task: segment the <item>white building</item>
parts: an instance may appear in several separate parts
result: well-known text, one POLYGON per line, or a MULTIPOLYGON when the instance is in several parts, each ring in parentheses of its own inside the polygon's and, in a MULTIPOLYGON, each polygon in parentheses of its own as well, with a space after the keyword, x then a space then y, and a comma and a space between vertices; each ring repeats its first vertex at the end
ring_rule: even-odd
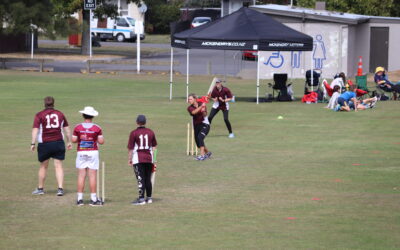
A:
POLYGON ((221 0, 221 17, 231 14, 236 11, 243 7, 243 6, 247 6, 251 3, 255 2, 255 0, 221 0))
POLYGON ((344 72, 349 76, 354 76, 357 71, 357 64, 361 55, 363 62, 363 72, 373 72, 377 66, 382 66, 391 71, 400 69, 400 24, 400 18, 369 16, 310 9, 280 5, 268 4, 270 5, 256 5, 249 7, 255 10, 267 14, 278 21, 294 29, 314 37, 314 50, 310 52, 262 52, 260 58, 263 66, 260 71, 263 78, 270 78, 273 73, 285 72, 294 77, 304 77, 305 70, 310 69, 311 63, 313 63, 313 68, 321 69, 323 77, 330 78, 335 74, 339 72, 344 72))

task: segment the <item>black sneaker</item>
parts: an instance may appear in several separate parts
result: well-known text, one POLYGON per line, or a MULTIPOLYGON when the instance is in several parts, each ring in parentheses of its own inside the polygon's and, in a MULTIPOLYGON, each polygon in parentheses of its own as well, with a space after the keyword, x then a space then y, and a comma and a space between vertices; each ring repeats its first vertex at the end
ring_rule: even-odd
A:
POLYGON ((103 205, 102 201, 98 200, 94 201, 91 200, 89 205, 92 206, 103 206, 103 205))
POLYGON ((134 205, 145 205, 146 203, 145 199, 143 198, 138 198, 138 199, 132 202, 131 204, 134 205))
POLYGON ((45 193, 43 188, 36 188, 32 193, 32 195, 43 195, 45 193))
POLYGON ((63 196, 64 195, 64 191, 63 188, 58 188, 57 195, 58 196, 63 196))
POLYGON ((78 206, 83 206, 84 204, 83 200, 78 200, 76 204, 78 206))
POLYGON ((209 151, 205 154, 206 158, 210 158, 212 154, 212 153, 213 152, 209 151))

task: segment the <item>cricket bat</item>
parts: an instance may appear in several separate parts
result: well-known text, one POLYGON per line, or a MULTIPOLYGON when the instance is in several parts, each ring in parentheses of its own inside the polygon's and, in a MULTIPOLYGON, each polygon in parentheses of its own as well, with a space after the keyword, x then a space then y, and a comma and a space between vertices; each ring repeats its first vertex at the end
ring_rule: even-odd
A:
POLYGON ((196 100, 199 102, 205 103, 209 103, 209 100, 211 96, 211 94, 216 84, 216 82, 217 78, 215 77, 214 77, 211 83, 206 96, 202 96, 196 100))
POLYGON ((212 81, 208 90, 207 95, 210 96, 216 84, 216 82, 217 78, 215 76, 212 81))
POLYGON ((155 179, 157 164, 156 165, 157 158, 157 154, 158 150, 156 148, 153 153, 153 163, 154 161, 151 174, 151 179, 152 187, 154 190, 155 179))
POLYGON ((151 175, 151 180, 153 191, 154 189, 155 180, 156 170, 156 163, 153 163, 153 167, 151 175))

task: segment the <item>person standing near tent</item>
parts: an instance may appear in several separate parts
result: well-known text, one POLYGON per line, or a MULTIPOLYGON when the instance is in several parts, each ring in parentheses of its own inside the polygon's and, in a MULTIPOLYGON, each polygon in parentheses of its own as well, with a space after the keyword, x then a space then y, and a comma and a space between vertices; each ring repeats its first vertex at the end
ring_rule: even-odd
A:
POLYGON ((102 129, 98 125, 93 123, 92 121, 94 117, 98 116, 98 112, 92 107, 88 106, 78 112, 82 114, 84 122, 77 125, 76 126, 73 131, 72 142, 77 144, 77 150, 76 167, 78 171, 77 190, 77 205, 80 206, 84 205, 83 200, 83 195, 86 176, 89 178, 90 198, 90 206, 102 206, 102 201, 99 200, 96 194, 96 189, 98 184, 97 175, 97 171, 99 171, 99 157, 98 144, 104 144, 104 139, 102 129))
POLYGON ((221 110, 223 113, 224 121, 229 132, 229 138, 234 138, 234 134, 233 134, 231 125, 229 119, 229 104, 228 102, 232 100, 232 94, 230 90, 226 87, 222 85, 222 81, 219 79, 216 80, 216 85, 212 92, 211 93, 211 98, 212 98, 214 102, 212 108, 212 109, 208 118, 210 125, 215 115, 221 110))
POLYGON ((196 160, 203 161, 210 157, 212 153, 209 151, 205 145, 204 140, 208 133, 209 133, 210 127, 207 115, 206 103, 198 102, 196 94, 190 94, 188 98, 188 103, 191 105, 187 107, 187 110, 192 117, 193 126, 194 130, 194 134, 196 145, 200 150, 200 156, 197 157, 196 160))
POLYGON ((36 140, 38 142, 37 151, 40 164, 38 175, 38 187, 31 193, 34 195, 44 195, 44 184, 50 158, 54 159, 55 170, 58 187, 57 196, 64 196, 63 184, 64 180, 63 161, 65 158, 65 144, 63 140, 63 136, 62 129, 65 132, 67 141, 67 149, 72 149, 71 139, 71 135, 67 120, 63 113, 54 109, 54 105, 55 101, 53 97, 48 96, 44 98, 44 103, 45 109, 35 115, 32 131, 31 152, 35 151, 36 140))

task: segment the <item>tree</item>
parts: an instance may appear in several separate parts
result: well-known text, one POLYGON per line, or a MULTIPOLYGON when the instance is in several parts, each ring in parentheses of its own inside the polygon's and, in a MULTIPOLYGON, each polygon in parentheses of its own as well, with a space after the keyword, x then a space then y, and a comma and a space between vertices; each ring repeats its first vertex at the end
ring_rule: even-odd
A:
POLYGON ((49 32, 53 31, 53 6, 50 0, 2 0, 0 3, 0 33, 8 34, 12 33, 15 34, 22 33, 26 33, 31 31, 31 24, 35 24, 36 26, 40 27, 43 32, 49 32), (47 13, 49 14, 42 14, 47 13))
POLYGON ((148 7, 148 11, 146 13, 146 24, 149 29, 152 33, 169 33, 170 29, 169 24, 179 19, 180 15, 180 11, 181 3, 177 1, 171 1, 168 3, 164 0, 149 0, 145 2, 148 7))
POLYGON ((396 17, 400 17, 400 0, 393 0, 393 4, 391 10, 391 16, 396 17))

